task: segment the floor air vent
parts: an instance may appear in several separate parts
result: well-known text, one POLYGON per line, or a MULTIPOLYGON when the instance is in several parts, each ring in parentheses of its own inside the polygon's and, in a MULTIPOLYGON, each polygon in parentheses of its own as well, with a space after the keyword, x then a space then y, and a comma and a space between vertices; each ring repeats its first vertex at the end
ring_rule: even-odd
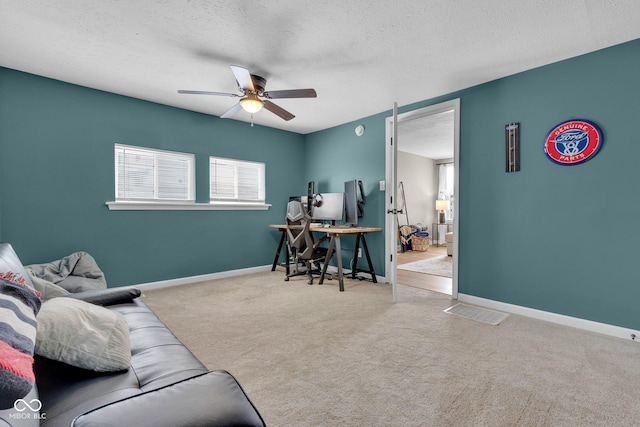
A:
POLYGON ((477 321, 493 325, 497 325, 507 318, 509 314, 484 308, 459 303, 444 310, 444 312, 477 321))

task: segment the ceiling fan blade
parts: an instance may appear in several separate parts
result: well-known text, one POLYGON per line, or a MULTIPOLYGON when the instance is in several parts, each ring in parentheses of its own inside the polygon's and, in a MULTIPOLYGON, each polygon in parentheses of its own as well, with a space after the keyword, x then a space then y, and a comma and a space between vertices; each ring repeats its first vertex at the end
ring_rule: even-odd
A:
POLYGON ((311 88, 306 89, 281 90, 265 92, 263 95, 271 99, 286 98, 314 98, 318 96, 315 90, 311 88))
POLYGON ((234 116, 238 111, 242 109, 241 104, 239 103, 237 103, 230 109, 221 116, 219 117, 224 118, 230 118, 234 116))
POLYGON ((231 68, 234 74, 239 87, 241 90, 246 91, 246 90, 255 91, 253 81, 250 72, 245 68, 238 66, 232 65, 231 68))
POLYGON ((288 121, 294 118, 295 116, 286 110, 273 103, 268 100, 263 100, 264 108, 275 114, 286 121, 288 121))
POLYGON ((209 95, 224 96, 231 97, 238 97, 241 95, 231 93, 213 92, 208 91, 186 90, 178 90, 178 93, 183 94, 188 94, 209 95))

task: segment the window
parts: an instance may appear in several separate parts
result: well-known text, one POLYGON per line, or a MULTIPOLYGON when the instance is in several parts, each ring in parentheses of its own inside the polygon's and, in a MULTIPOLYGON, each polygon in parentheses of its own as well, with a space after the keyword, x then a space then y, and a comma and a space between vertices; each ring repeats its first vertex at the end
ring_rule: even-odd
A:
POLYGON ((438 164, 438 199, 449 201, 449 209, 444 212, 446 221, 453 221, 454 206, 455 202, 454 185, 454 163, 438 164))
POLYGON ((195 156, 191 154, 115 144, 115 192, 116 202, 138 201, 149 202, 195 202, 195 177, 194 170, 195 156))
POLYGON ((265 200, 265 163, 243 161, 214 157, 210 157, 210 200, 212 204, 238 203, 257 204, 264 204, 265 200))
POLYGON ((211 182, 209 203, 197 203, 195 195, 195 158, 194 154, 115 144, 115 201, 105 202, 110 210, 267 210, 271 206, 265 203, 265 163, 260 163, 210 157, 211 182))

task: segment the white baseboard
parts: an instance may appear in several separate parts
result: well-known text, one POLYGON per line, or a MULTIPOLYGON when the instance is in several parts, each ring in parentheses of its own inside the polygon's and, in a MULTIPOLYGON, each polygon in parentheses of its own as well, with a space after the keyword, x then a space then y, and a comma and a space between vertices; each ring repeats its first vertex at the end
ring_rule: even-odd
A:
POLYGON ((458 301, 520 315, 576 328, 620 338, 631 340, 640 341, 640 332, 632 329, 597 322, 530 308, 501 302, 497 301, 459 293, 458 296, 458 301))
POLYGON ((172 279, 154 282, 145 283, 128 286, 126 288, 137 288, 143 290, 159 289, 162 288, 190 284, 211 280, 238 276, 262 272, 269 271, 271 270, 271 265, 266 265, 264 266, 254 267, 243 269, 233 270, 215 273, 172 279))

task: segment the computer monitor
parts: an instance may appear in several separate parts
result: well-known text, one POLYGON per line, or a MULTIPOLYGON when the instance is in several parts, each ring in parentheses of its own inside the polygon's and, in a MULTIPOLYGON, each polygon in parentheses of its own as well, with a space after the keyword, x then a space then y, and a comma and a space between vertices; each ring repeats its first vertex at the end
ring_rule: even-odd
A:
POLYGON ((358 182, 356 179, 351 181, 347 181, 344 183, 345 205, 345 223, 355 226, 358 222, 358 198, 357 194, 358 182))
POLYGON ((312 208, 312 212, 311 216, 313 220, 330 220, 334 225, 336 221, 342 221, 344 209, 344 193, 323 193, 314 195, 315 204, 312 208))

